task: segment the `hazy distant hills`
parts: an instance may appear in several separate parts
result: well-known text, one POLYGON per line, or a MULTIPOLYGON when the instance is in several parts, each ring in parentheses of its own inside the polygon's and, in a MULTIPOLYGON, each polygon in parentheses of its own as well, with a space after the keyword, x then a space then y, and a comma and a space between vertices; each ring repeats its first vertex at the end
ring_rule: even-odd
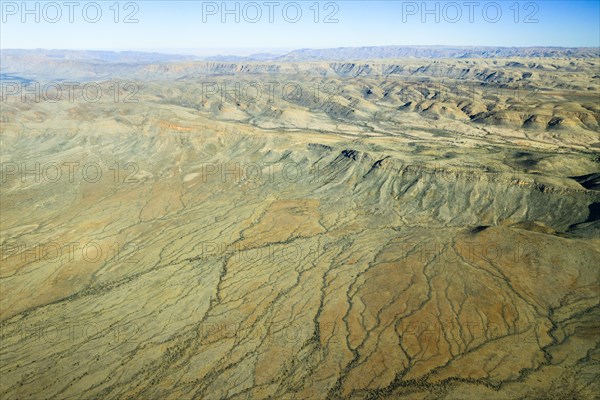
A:
POLYGON ((284 54, 259 53, 244 57, 233 55, 221 55, 198 58, 207 61, 225 61, 229 62, 252 61, 302 62, 307 61, 328 61, 351 60, 355 61, 383 59, 414 58, 503 58, 513 57, 556 58, 595 58, 600 56, 599 49, 595 48, 536 47, 476 47, 432 46, 367 46, 365 47, 347 47, 320 49, 297 49, 284 54))
POLYGON ((38 49, 27 50, 17 49, 1 50, 2 71, 4 72, 26 62, 69 62, 73 61, 95 63, 127 63, 140 64, 180 61, 227 61, 231 62, 250 61, 263 61, 286 62, 351 60, 355 61, 381 59, 410 58, 496 58, 518 57, 553 58, 595 58, 600 57, 600 49, 596 48, 534 47, 471 47, 427 46, 369 46, 365 47, 346 47, 322 49, 296 49, 285 54, 259 53, 248 56, 227 55, 201 56, 174 54, 165 54, 154 52, 124 51, 55 50, 38 49))
POLYGON ((435 46, 372 46, 368 47, 346 47, 326 49, 306 49, 294 50, 278 59, 281 61, 342 60, 388 59, 399 58, 492 58, 497 57, 501 58, 512 57, 549 57, 562 58, 569 57, 586 58, 599 56, 599 49, 593 48, 532 47, 457 47, 435 46))
POLYGON ((165 54, 154 52, 124 51, 105 51, 83 50, 37 49, 28 50, 18 49, 7 49, 0 52, 2 63, 28 58, 33 61, 37 60, 60 61, 80 61, 104 63, 147 63, 171 61, 193 60, 197 57, 187 55, 171 54, 165 54))
POLYGON ((423 59, 474 59, 509 58, 584 59, 599 58, 600 50, 595 48, 527 47, 455 47, 433 46, 378 46, 376 47, 347 47, 327 49, 299 49, 283 54, 259 53, 248 56, 225 55, 209 56, 200 56, 130 51, 116 52, 108 51, 52 50, 41 49, 27 50, 16 49, 2 50, 0 56, 0 71, 2 80, 24 81, 31 80, 100 80, 116 78, 127 79, 178 79, 201 75, 215 75, 243 73, 279 73, 283 70, 298 69, 296 64, 305 62, 324 63, 322 67, 312 65, 308 69, 319 74, 328 74, 333 67, 335 76, 341 74, 336 65, 341 61, 351 64, 352 69, 356 69, 356 62, 363 63, 366 69, 362 68, 360 74, 366 73, 374 66, 365 64, 378 60, 423 59))
POLYGON ((133 77, 139 69, 147 65, 191 61, 197 59, 192 56, 172 54, 164 54, 152 52, 122 51, 123 52, 105 51, 67 50, 57 50, 35 49, 31 50, 13 49, 0 51, 0 71, 4 80, 41 79, 63 80, 68 79, 107 79, 111 77, 133 77))

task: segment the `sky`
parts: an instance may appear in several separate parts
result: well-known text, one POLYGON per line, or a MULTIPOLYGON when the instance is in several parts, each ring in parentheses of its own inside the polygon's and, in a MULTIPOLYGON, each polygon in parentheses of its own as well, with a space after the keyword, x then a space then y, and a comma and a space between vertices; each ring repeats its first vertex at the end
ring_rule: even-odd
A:
POLYGON ((29 1, 24 3, 20 1, 1 1, 0 49, 17 48, 136 50, 202 54, 247 54, 260 51, 273 52, 302 48, 317 48, 389 45, 527 46, 600 47, 600 1, 513 1, 314 1, 177 1, 146 0, 142 1, 29 1))

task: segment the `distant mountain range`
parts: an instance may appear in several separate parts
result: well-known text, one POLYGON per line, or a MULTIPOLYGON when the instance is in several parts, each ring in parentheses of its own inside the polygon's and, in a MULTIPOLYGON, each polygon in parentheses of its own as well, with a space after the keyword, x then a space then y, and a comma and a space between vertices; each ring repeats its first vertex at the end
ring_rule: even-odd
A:
MULTIPOLYGON (((19 49, 9 49, 0 51, 0 79, 7 80, 50 79, 54 80, 69 79, 109 79, 115 77, 131 79, 137 77, 158 78, 165 74, 183 77, 190 73, 198 74, 207 69, 197 62, 211 63, 209 67, 212 74, 222 69, 226 73, 234 72, 237 67, 232 64, 247 63, 273 63, 290 64, 304 62, 368 62, 376 60, 424 59, 506 58, 600 58, 600 48, 528 47, 474 47, 442 46, 372 46, 370 47, 346 47, 326 49, 297 49, 284 54, 259 53, 248 56, 225 55, 211 56, 201 56, 131 51, 50 50, 42 49, 25 50, 19 49), (230 63, 229 67, 214 63, 230 63)), ((274 64, 260 66, 259 70, 272 69, 274 64)))
POLYGON ((81 61, 106 63, 149 63, 175 61, 196 60, 197 57, 187 55, 171 54, 165 54, 154 52, 126 51, 106 51, 86 50, 34 49, 29 50, 17 49, 2 49, 0 55, 2 61, 23 57, 29 57, 33 59, 43 59, 57 61, 61 60, 66 61, 81 61))
POLYGON ((229 55, 201 56, 132 51, 55 50, 35 49, 31 50, 11 49, 1 50, 1 56, 3 60, 22 56, 60 60, 121 63, 150 63, 172 61, 227 61, 231 62, 244 61, 278 61, 282 62, 358 60, 407 58, 476 58, 539 57, 543 58, 552 57, 558 58, 573 57, 579 58, 600 57, 600 48, 580 47, 576 48, 562 47, 481 47, 447 46, 367 46, 365 47, 345 47, 321 49, 299 49, 291 51, 285 54, 259 53, 247 56, 229 55))
POLYGON ((279 58, 279 61, 341 60, 393 59, 402 58, 483 58, 532 57, 551 57, 562 58, 569 57, 586 58, 599 56, 599 48, 593 48, 534 47, 458 47, 436 46, 372 46, 368 47, 346 47, 326 49, 306 49, 294 50, 279 58))
POLYGON ((598 48, 534 47, 471 47, 437 46, 369 46, 365 47, 346 47, 322 49, 300 49, 291 51, 283 55, 279 54, 261 53, 243 57, 232 55, 222 55, 199 58, 205 61, 225 61, 229 62, 252 61, 300 62, 305 61, 345 61, 352 60, 357 61, 383 59, 414 58, 501 58, 516 57, 565 58, 571 57, 578 58, 599 57, 600 53, 598 48))

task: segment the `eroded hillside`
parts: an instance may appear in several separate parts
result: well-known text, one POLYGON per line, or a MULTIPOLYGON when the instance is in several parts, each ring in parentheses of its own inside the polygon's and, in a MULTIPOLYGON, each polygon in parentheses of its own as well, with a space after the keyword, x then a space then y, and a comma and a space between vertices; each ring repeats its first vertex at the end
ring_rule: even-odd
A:
POLYGON ((52 102, 10 95, 2 102, 2 228, 0 390, 3 398, 27 398, 370 399, 593 398, 598 392, 598 342, 599 176, 598 91, 597 60, 519 60, 394 61, 387 64, 325 63, 237 65, 207 72, 183 62, 164 70, 161 79, 134 79, 135 90, 123 90, 126 81, 99 82, 105 96, 93 103, 81 95, 52 102), (112 90, 120 82, 118 101, 112 90))

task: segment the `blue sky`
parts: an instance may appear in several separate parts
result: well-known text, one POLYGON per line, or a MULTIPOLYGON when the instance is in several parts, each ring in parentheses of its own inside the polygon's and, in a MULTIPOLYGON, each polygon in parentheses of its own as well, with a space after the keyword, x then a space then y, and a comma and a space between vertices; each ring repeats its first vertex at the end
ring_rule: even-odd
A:
POLYGON ((79 6, 72 10, 73 23, 69 21, 69 6, 65 6, 63 0, 47 1, 26 2, 29 13, 24 12, 21 1, 1 1, 2 21, 0 36, 0 48, 45 48, 78 49, 147 50, 206 53, 247 53, 261 50, 381 45, 564 46, 600 46, 600 1, 474 1, 469 5, 468 1, 334 1, 275 1, 268 5, 269 0, 216 2, 196 1, 155 1, 117 2, 119 13, 115 13, 114 0, 92 2, 79 0, 79 6), (126 16, 131 14, 131 23, 124 23, 126 16), (233 12, 224 14, 224 7, 233 12), (99 7, 101 15, 95 14, 99 7))

